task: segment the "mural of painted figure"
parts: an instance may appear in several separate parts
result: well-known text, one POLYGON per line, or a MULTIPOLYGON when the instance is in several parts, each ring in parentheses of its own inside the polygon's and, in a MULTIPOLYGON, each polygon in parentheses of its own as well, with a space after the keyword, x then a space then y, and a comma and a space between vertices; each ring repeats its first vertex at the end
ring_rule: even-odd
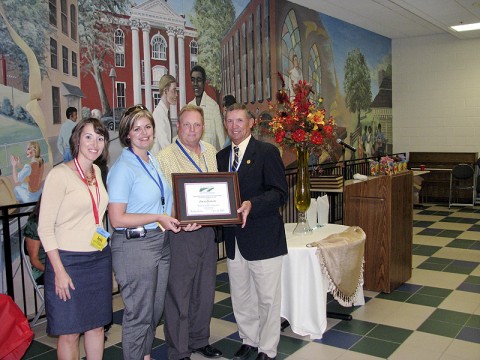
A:
POLYGON ((30 162, 22 166, 19 156, 11 155, 10 160, 12 167, 12 174, 15 185, 14 191, 17 201, 21 203, 33 202, 38 201, 42 190, 41 187, 44 170, 44 161, 40 155, 40 146, 38 142, 34 141, 28 143, 26 150, 26 156, 30 161, 30 162))
POLYGON ((293 67, 289 70, 290 86, 289 85, 290 92, 290 96, 293 97, 295 96, 293 89, 294 85, 298 83, 301 80, 303 80, 303 75, 302 71, 299 66, 299 62, 298 57, 295 53, 292 57, 292 59, 293 67))

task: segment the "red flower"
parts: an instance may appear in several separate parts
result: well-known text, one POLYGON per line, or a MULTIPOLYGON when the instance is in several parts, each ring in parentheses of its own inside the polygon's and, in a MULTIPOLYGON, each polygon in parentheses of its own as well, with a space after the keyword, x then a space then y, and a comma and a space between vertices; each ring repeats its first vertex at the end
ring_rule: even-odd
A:
POLYGON ((324 131, 326 135, 331 135, 333 132, 333 126, 331 125, 325 125, 323 128, 324 131))
POLYGON ((292 133, 292 139, 297 143, 303 142, 305 140, 306 132, 302 129, 297 129, 296 131, 292 133))
POLYGON ((283 140, 285 136, 285 131, 281 130, 280 130, 275 133, 275 141, 280 144, 283 140))
POLYGON ((323 138, 322 134, 318 131, 312 131, 311 136, 311 142, 316 145, 321 145, 323 142, 323 138))

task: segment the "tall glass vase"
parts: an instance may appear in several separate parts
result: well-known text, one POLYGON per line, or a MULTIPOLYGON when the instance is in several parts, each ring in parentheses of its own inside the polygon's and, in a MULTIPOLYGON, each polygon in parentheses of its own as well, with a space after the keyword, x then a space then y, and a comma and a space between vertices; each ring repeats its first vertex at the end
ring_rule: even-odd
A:
POLYGON ((295 234, 306 234, 312 231, 306 219, 306 213, 311 203, 310 188, 310 181, 308 165, 309 153, 308 149, 301 147, 296 147, 298 167, 297 172, 297 183, 295 193, 295 204, 298 214, 297 224, 293 232, 295 234))

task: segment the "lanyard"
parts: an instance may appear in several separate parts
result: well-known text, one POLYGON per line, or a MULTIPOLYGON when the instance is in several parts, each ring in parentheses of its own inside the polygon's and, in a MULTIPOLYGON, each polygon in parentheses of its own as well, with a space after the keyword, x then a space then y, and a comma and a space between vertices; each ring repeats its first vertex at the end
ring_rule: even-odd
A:
POLYGON ((142 159, 133 151, 131 147, 129 147, 129 149, 135 156, 144 169, 147 173, 152 179, 159 188, 161 192, 161 203, 163 207, 165 204, 165 199, 163 183, 162 182, 159 174, 157 170, 154 165, 153 160, 149 152, 147 152, 149 158, 156 172, 158 179, 158 181, 154 178, 150 172, 146 167, 142 159))
MULTIPOLYGON (((97 206, 100 202, 100 195, 97 180, 95 183, 97 199, 97 204, 96 203, 95 202, 93 195, 88 185, 88 183, 83 171, 79 165, 77 158, 74 158, 74 163, 80 176, 87 187, 88 190, 91 198, 93 211, 95 220, 97 227, 100 224, 98 210, 98 206, 97 206)), ((95 175, 95 171, 93 171, 93 175, 95 179, 96 181, 96 176, 95 175)))
MULTIPOLYGON (((181 150, 190 162, 194 165, 197 170, 201 173, 203 172, 202 170, 196 163, 192 158, 187 152, 181 144, 177 138, 176 143, 177 145, 181 150)), ((206 162, 205 157, 203 157, 207 172, 208 172, 208 167, 206 162)))

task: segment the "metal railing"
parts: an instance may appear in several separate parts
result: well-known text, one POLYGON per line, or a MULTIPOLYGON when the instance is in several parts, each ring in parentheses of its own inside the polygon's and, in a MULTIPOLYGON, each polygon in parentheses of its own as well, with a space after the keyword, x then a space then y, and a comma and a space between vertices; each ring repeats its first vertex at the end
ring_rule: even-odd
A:
MULTIPOLYGON (((21 257, 21 240, 23 236, 23 230, 28 217, 33 209, 35 203, 26 203, 4 206, 0 206, 0 223, 2 227, 0 235, 0 271, 4 271, 0 280, 0 289, 14 299, 26 315, 32 314, 37 311, 37 302, 33 300, 34 310, 27 299, 34 294, 33 287, 25 273, 24 264, 21 257), (21 284, 14 284, 14 277, 20 273, 21 284), (1 268, 3 263, 5 269, 1 268)), ((310 174, 342 175, 345 181, 351 179, 356 172, 365 175, 369 175, 369 160, 380 160, 374 157, 352 160, 336 163, 327 163, 310 167, 310 174)), ((286 172, 286 177, 289 188, 289 198, 287 204, 280 209, 283 218, 286 223, 297 222, 297 212, 294 202, 294 191, 297 179, 297 168, 289 168, 286 172)), ((329 223, 343 222, 343 192, 325 192, 312 192, 311 196, 315 198, 321 195, 328 194, 330 205, 334 205, 330 210, 329 223)), ((225 242, 218 242, 218 260, 226 259, 225 242)), ((110 231, 107 216, 105 223, 106 230, 110 231)), ((222 234, 220 230, 217 236, 221 239, 222 234)), ((117 288, 114 293, 118 292, 117 288)))

